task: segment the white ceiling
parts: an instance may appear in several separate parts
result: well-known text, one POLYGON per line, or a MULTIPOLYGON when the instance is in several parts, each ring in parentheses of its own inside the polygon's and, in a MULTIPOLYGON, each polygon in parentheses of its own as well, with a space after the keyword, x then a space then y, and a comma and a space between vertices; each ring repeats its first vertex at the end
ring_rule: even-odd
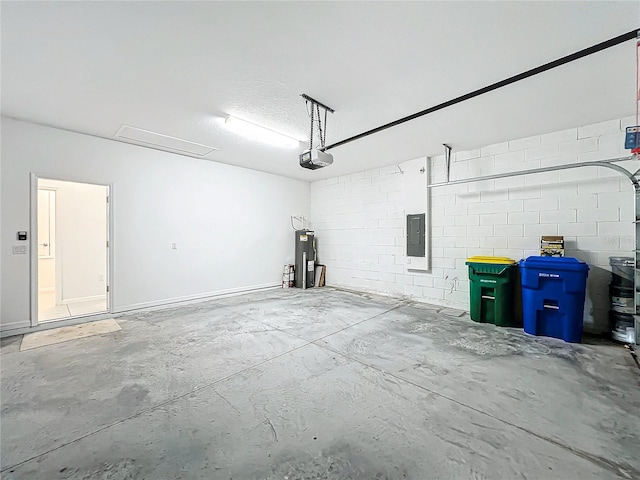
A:
POLYGON ((328 120, 328 145, 429 107, 639 27, 640 2, 113 2, 1 2, 2 114, 113 139, 122 123, 218 148, 205 158, 305 180, 314 180, 442 153, 442 142, 452 145, 453 151, 635 114, 635 44, 631 41, 469 101, 331 150, 335 160, 333 166, 311 172, 298 166, 297 150, 284 150, 255 143, 228 132, 215 121, 216 116, 231 114, 295 136, 308 136, 309 121, 301 93, 305 93, 337 110, 328 120))

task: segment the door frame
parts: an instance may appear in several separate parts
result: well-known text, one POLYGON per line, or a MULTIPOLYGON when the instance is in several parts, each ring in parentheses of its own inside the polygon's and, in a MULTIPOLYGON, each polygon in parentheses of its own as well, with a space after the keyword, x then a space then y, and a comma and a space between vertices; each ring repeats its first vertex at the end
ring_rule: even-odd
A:
POLYGON ((114 192, 113 183, 100 183, 76 177, 62 177, 54 175, 34 173, 30 173, 30 295, 30 323, 31 327, 39 326, 38 317, 38 234, 37 219, 38 209, 37 204, 38 180, 42 179, 95 185, 105 187, 107 191, 107 199, 104 204, 107 211, 106 247, 107 261, 105 278, 107 287, 106 298, 107 310, 92 314, 80 315, 62 318, 60 320, 88 317, 113 312, 113 281, 114 261, 112 253, 113 248, 114 228, 113 216, 114 192))

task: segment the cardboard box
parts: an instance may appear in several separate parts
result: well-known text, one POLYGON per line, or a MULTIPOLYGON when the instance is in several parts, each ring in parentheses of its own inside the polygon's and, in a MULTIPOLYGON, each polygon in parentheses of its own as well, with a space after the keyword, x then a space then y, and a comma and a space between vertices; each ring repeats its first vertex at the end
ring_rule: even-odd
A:
POLYGON ((540 244, 540 255, 543 256, 560 257, 564 257, 565 250, 564 249, 564 236, 542 236, 540 244))

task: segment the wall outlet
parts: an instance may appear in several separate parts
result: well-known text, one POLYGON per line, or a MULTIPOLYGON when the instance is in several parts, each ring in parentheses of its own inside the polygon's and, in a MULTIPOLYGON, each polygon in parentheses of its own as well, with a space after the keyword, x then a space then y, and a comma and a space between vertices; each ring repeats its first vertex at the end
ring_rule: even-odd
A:
POLYGON ((27 246, 25 245, 13 245, 12 251, 14 255, 26 255, 27 253, 27 246))
POLYGON ((173 243, 172 242, 171 247, 173 250, 177 250, 178 246, 177 247, 177 243, 173 243))

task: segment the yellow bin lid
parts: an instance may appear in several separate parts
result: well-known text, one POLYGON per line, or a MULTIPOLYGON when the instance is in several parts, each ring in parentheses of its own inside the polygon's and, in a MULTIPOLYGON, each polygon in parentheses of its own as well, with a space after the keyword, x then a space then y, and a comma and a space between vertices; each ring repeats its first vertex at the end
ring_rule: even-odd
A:
POLYGON ((508 265, 512 265, 518 262, 507 257, 483 256, 475 256, 467 258, 467 262, 478 263, 504 264, 508 265))

